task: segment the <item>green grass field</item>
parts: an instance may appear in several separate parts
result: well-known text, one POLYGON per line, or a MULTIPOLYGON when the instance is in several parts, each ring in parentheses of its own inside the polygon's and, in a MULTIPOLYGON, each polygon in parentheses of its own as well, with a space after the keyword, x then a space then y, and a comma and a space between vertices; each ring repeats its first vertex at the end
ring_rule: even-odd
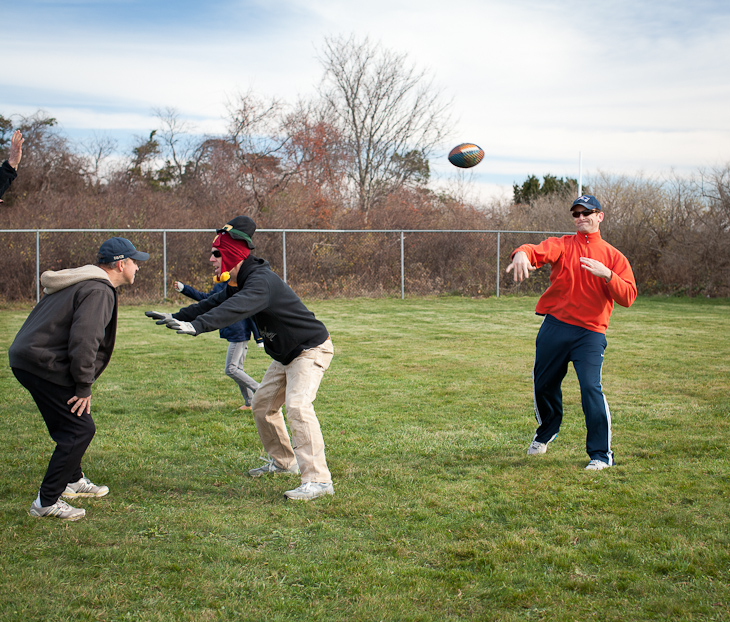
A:
MULTIPOLYGON (((585 433, 577 382, 572 368, 564 384, 566 415, 562 432, 545 457, 524 455, 533 433, 531 374, 534 340, 541 320, 533 314, 536 298, 507 297, 476 300, 455 298, 314 301, 308 304, 331 331, 337 353, 316 400, 337 495, 306 503, 285 501, 282 492, 299 484, 296 476, 247 477, 246 470, 259 465, 260 445, 251 416, 236 409, 242 403, 234 383, 223 374, 226 343, 215 333, 193 338, 174 334, 142 316, 146 307, 122 308, 117 347, 109 368, 95 386, 92 408, 98 432, 84 459, 85 474, 112 489, 107 498, 74 502, 87 510, 87 519, 74 524, 27 515, 54 446, 34 405, 7 368, 6 350, 30 308, 0 310, 0 349, 6 363, 0 370, 2 452, 0 456, 0 620, 224 620, 421 621, 488 620, 613 621, 730 620, 730 300, 639 299, 631 309, 616 308, 609 331, 603 385, 612 410, 616 467, 600 472, 586 472, 585 433)), ((251 349, 246 370, 259 380, 269 362, 261 349, 251 349)))

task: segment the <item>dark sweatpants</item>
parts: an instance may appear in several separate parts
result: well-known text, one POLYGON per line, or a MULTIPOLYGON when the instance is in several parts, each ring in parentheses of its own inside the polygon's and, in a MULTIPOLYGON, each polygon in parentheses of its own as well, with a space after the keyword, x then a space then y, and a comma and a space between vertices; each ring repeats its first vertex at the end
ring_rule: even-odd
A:
POLYGON ((591 459, 596 459, 613 465, 613 453, 611 449, 611 417, 609 407, 602 390, 601 379, 604 351, 607 344, 604 334, 562 322, 549 315, 543 321, 536 340, 536 352, 533 379, 535 414, 538 424, 534 440, 543 443, 551 442, 558 434, 563 416, 561 384, 568 370, 568 363, 572 362, 580 384, 582 405, 587 429, 586 450, 591 459))
POLYGON ((40 488, 40 502, 43 507, 53 505, 63 493, 67 484, 79 480, 82 476, 81 462, 84 454, 95 434, 96 428, 90 414, 85 413, 80 416, 70 412, 72 406, 66 403, 75 395, 75 387, 67 387, 54 384, 24 370, 13 368, 13 373, 18 380, 31 394, 44 419, 51 437, 57 444, 50 460, 46 474, 40 488))

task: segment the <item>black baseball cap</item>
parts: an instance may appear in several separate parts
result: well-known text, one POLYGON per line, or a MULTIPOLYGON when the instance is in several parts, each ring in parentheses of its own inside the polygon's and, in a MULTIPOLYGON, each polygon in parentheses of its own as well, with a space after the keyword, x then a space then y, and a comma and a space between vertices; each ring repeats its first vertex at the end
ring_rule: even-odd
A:
POLYGON ((110 263, 128 258, 140 261, 145 261, 149 259, 149 254, 141 251, 138 251, 130 241, 125 238, 119 237, 113 237, 102 243, 97 255, 97 262, 101 264, 110 263))
POLYGON ((219 234, 228 233, 234 240, 242 240, 250 250, 255 248, 252 241, 252 237, 256 230, 256 224, 249 216, 238 216, 230 221, 223 227, 215 231, 219 234))
POLYGON ((574 207, 578 206, 582 206, 589 210, 593 210, 602 211, 601 205, 597 199, 592 195, 582 195, 574 201, 571 207, 571 212, 574 207))

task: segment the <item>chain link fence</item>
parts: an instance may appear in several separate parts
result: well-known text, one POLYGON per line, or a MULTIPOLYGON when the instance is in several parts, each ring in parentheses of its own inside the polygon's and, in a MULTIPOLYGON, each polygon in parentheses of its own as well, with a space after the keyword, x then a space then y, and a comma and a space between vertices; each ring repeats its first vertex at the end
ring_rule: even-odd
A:
MULTIPOLYGON (((549 236, 564 236, 567 232, 474 230, 337 230, 261 229, 256 232, 254 254, 267 260, 273 269, 303 298, 317 299, 343 297, 413 297, 431 295, 496 296, 507 293, 542 293, 549 283, 549 268, 538 270, 525 282, 516 285, 505 271, 514 248, 524 243, 537 243, 549 236)), ((24 230, 0 230, 0 256, 6 269, 0 276, 0 298, 3 302, 40 300, 39 275, 46 270, 56 270, 94 263, 99 244, 111 236, 126 236, 138 249, 150 253, 150 260, 143 263, 133 286, 119 289, 122 301, 154 302, 183 298, 172 287, 173 280, 179 280, 205 292, 213 286, 209 252, 215 231, 199 229, 137 229, 115 230, 83 229, 28 229, 24 230)))

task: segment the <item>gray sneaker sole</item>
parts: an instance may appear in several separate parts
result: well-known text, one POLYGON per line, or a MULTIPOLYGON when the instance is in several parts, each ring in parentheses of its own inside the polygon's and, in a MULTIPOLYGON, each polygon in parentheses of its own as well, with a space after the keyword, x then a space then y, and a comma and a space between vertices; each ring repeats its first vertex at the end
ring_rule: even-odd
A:
POLYGON ((81 520, 85 517, 85 513, 81 514, 74 515, 67 517, 62 517, 57 515, 39 514, 33 511, 34 510, 29 510, 28 513, 31 517, 36 518, 56 518, 64 521, 71 522, 75 522, 81 520))
MULTIPOLYGON (((308 501, 316 499, 327 495, 334 496, 334 489, 329 489, 327 490, 319 491, 315 493, 295 494, 291 494, 284 493, 284 496, 286 499, 300 501, 308 501)), ((293 492, 292 490, 287 492, 293 492)))

